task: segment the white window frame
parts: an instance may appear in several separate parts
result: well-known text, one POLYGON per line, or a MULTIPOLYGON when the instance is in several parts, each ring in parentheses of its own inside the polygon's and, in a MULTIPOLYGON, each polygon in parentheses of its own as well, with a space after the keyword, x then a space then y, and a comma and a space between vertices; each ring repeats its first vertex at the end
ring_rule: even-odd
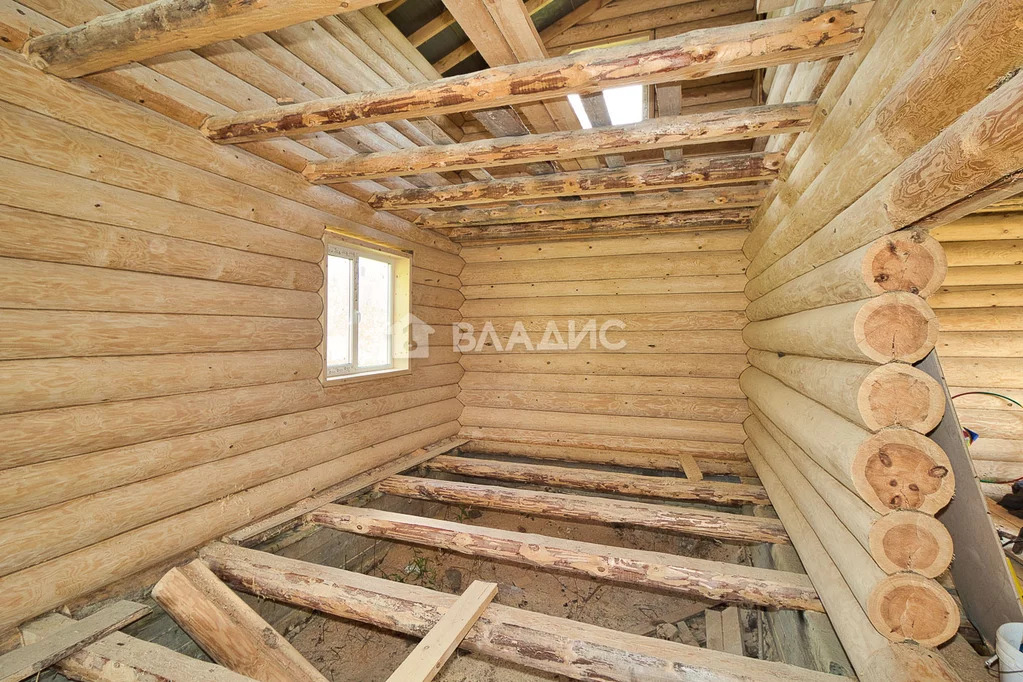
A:
POLYGON ((349 239, 328 233, 324 238, 326 250, 323 265, 324 277, 321 291, 323 299, 323 332, 322 352, 324 363, 321 379, 325 384, 339 380, 372 377, 388 374, 409 372, 409 360, 408 356, 411 328, 408 323, 410 288, 410 254, 374 246, 366 246, 349 239), (358 367, 358 329, 360 314, 358 309, 359 291, 359 259, 363 257, 388 263, 390 267, 391 287, 388 303, 391 332, 388 336, 388 355, 390 359, 387 363, 370 367, 358 367), (350 361, 343 365, 329 366, 327 349, 330 319, 329 313, 328 276, 329 256, 345 258, 351 261, 349 355, 350 361))

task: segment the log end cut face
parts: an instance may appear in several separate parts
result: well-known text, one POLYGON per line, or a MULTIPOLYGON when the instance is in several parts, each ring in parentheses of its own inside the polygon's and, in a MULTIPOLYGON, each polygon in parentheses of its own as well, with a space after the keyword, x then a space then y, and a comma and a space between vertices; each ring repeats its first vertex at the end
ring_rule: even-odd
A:
POLYGON ((945 402, 943 390, 937 381, 925 373, 911 366, 898 363, 891 363, 877 367, 861 384, 858 399, 859 411, 871 432, 893 426, 900 426, 922 433, 927 433, 936 427, 944 414, 945 402))
POLYGON ((907 509, 932 514, 944 507, 951 499, 954 489, 954 479, 948 457, 938 445, 921 434, 902 428, 884 429, 867 439, 858 450, 853 466, 853 478, 859 493, 872 507, 883 513, 893 509, 907 509))
POLYGON ((874 245, 863 262, 865 281, 873 283, 876 292, 901 291, 927 297, 940 287, 948 268, 944 252, 938 241, 921 230, 911 230, 892 234, 874 245))
POLYGON ((958 607, 950 595, 934 581, 917 575, 907 573, 887 576, 871 594, 868 604, 869 617, 880 632, 892 641, 912 640, 926 646, 936 646, 952 638, 958 630, 960 620, 958 607))
POLYGON ((932 578, 946 570, 952 560, 953 546, 951 537, 944 525, 932 516, 914 511, 895 511, 880 517, 871 527, 869 539, 871 555, 877 558, 879 566, 888 574, 903 571, 908 571, 932 578))
POLYGON ((882 295, 872 300, 861 308, 855 323, 855 332, 859 346, 869 359, 880 363, 893 361, 906 362, 915 362, 923 358, 936 344, 938 332, 938 323, 935 314, 918 296, 902 292, 882 295))

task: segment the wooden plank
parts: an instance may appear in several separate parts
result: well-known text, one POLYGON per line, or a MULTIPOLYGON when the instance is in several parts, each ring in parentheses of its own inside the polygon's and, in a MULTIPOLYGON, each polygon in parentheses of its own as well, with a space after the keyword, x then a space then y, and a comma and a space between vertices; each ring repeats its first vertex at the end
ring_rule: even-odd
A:
POLYGON ((500 67, 427 83, 209 118, 202 129, 214 141, 230 143, 414 117, 512 105, 637 83, 673 82, 744 71, 777 64, 839 56, 856 49, 869 3, 823 8, 757 23, 753 42, 749 26, 731 26, 698 31, 647 43, 593 50, 535 62, 500 67), (633 68, 637 62, 645 64, 643 69, 633 68))
POLYGON ((939 381, 945 389, 946 408, 943 419, 931 436, 947 453, 956 483, 954 496, 948 506, 936 516, 948 528, 956 548, 956 560, 952 562, 951 572, 956 584, 956 589, 966 615, 989 644, 995 644, 997 628, 1005 623, 1023 621, 1023 608, 1016 592, 1014 577, 1006 563, 1000 540, 991 523, 977 475, 962 436, 962 429, 948 390, 937 351, 932 351, 917 367, 939 381))
POLYGON ((740 612, 738 608, 733 605, 724 609, 721 613, 721 623, 723 643, 722 651, 734 654, 740 656, 744 655, 742 636, 742 628, 740 622, 740 612))
MULTIPOLYGON (((599 679, 611 682, 633 682, 637 680, 680 680, 698 678, 727 682, 786 679, 795 682, 833 682, 833 677, 776 663, 711 652, 672 642, 662 641, 492 603, 462 642, 464 648, 535 669, 575 679, 599 679)), ((422 638, 454 603, 458 597, 415 586, 280 557, 228 545, 213 545, 202 550, 202 558, 219 577, 238 589, 288 603, 298 603, 331 614, 422 638)))
POLYGON ((16 682, 32 676, 115 631, 149 614, 152 610, 147 606, 128 601, 119 601, 79 621, 68 620, 67 624, 36 642, 27 644, 0 657, 0 682, 16 682))
POLYGON ((572 495, 435 480, 405 476, 393 476, 375 485, 379 492, 415 499, 422 499, 565 519, 627 525, 737 541, 787 543, 787 537, 781 524, 775 520, 750 517, 734 514, 597 497, 572 495))
POLYGON ((722 612, 714 609, 707 609, 704 614, 705 620, 705 632, 706 648, 716 651, 725 651, 724 646, 724 640, 722 612))
POLYGON ((446 612, 388 679, 388 682, 428 682, 434 678, 457 648, 498 592, 498 584, 480 581, 474 581, 446 612))
MULTIPOLYGON (((468 476, 554 487, 571 488, 624 495, 704 502, 710 504, 735 505, 748 504, 769 505, 766 493, 760 486, 735 483, 703 481, 688 477, 684 479, 674 477, 650 476, 561 467, 446 456, 441 455, 427 462, 423 466, 429 470, 468 476)), ((700 467, 688 456, 698 473, 700 467)))
POLYGON ((421 226, 431 228, 508 224, 671 213, 758 206, 764 197, 764 189, 758 185, 709 189, 694 189, 672 192, 661 192, 620 197, 483 208, 440 211, 422 215, 415 222, 421 226))
POLYGON ((217 662, 237 672, 265 682, 327 682, 325 678, 283 637, 237 595, 225 585, 198 559, 184 566, 173 568, 152 588, 152 596, 191 637, 217 662))
POLYGON ((158 0, 151 3, 103 16, 81 25, 30 40, 23 49, 32 65, 68 79, 165 54, 191 49, 222 41, 281 28, 339 13, 354 11, 377 4, 382 0, 298 0, 254 3, 235 0, 158 0))
MULTIPOLYGON (((218 665, 184 655, 162 646, 114 632, 57 663, 56 668, 68 678, 88 682, 110 682, 115 679, 119 682, 216 682, 254 682, 251 678, 233 672, 218 665), (116 677, 111 677, 111 670, 116 671, 116 677)), ((27 642, 40 641, 74 622, 70 618, 53 613, 21 626, 21 630, 27 642)))
POLYGON ((428 169, 449 171, 483 167, 517 165, 531 162, 583 157, 610 151, 621 152, 666 148, 694 141, 705 142, 749 139, 779 132, 799 132, 810 125, 814 109, 812 102, 757 107, 644 121, 639 123, 600 129, 576 130, 425 147, 397 152, 378 152, 309 163, 302 174, 312 182, 320 184, 415 174, 428 169))
POLYGON ((663 553, 574 541, 554 537, 489 528, 370 509, 328 505, 309 515, 310 522, 342 531, 420 545, 496 561, 506 561, 533 568, 577 575, 627 586, 671 592, 693 598, 788 609, 818 611, 822 609, 808 580, 803 575, 772 571, 663 553))
POLYGON ((302 517, 322 506, 351 495, 383 479, 415 466, 433 457, 456 448, 469 441, 464 438, 449 438, 420 449, 357 475, 339 484, 330 487, 264 519, 248 525, 224 537, 225 542, 246 546, 252 546, 260 544, 285 531, 300 525, 302 517))
POLYGON ((766 181, 775 178, 783 157, 778 154, 755 153, 687 158, 675 163, 634 164, 620 169, 586 170, 560 173, 539 178, 516 177, 438 187, 391 190, 374 195, 370 202, 375 208, 388 209, 415 207, 439 208, 501 202, 613 193, 623 191, 661 190, 697 187, 727 183, 766 181))

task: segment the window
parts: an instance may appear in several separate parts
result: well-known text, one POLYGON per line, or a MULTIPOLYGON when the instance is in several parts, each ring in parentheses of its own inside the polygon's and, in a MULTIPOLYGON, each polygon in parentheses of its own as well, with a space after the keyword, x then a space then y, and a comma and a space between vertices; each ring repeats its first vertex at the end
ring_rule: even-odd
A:
POLYGON ((325 352, 326 379, 331 379, 404 370, 408 368, 409 259, 401 253, 367 248, 347 241, 330 239, 327 243, 325 298, 326 321, 325 352))

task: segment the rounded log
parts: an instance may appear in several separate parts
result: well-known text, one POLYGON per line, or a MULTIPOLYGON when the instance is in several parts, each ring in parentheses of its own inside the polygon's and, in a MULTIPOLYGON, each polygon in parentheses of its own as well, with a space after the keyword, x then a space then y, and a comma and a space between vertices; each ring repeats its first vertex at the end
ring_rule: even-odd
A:
MULTIPOLYGON (((893 642, 911 640, 926 646, 937 646, 955 635, 960 620, 958 607, 953 599, 936 581, 911 573, 885 574, 876 563, 854 539, 838 517, 829 508, 819 493, 798 472, 793 479, 775 468, 761 449, 754 447, 749 450, 750 456, 773 500, 784 497, 779 513, 786 525, 795 513, 810 526, 804 530, 818 540, 834 563, 846 584, 876 630, 884 637, 893 642), (791 509, 783 511, 786 502, 791 504, 791 509)), ((798 552, 803 543, 797 523, 791 537, 798 552)), ((777 449, 777 444, 769 440, 764 444, 777 449)), ((819 590, 826 587, 817 584, 819 590)))
POLYGON ((933 516, 915 511, 901 510, 881 515, 871 525, 868 540, 870 552, 884 571, 889 574, 904 571, 914 572, 927 577, 934 578, 941 574, 950 564, 953 556, 953 541, 946 527, 933 516))
POLYGON ((867 298, 891 291, 903 291, 927 297, 941 285, 948 268, 942 244, 922 230, 904 230, 883 237, 844 256, 789 281, 775 289, 761 295, 752 282, 747 285, 746 295, 752 300, 746 311, 749 319, 756 321, 816 308, 867 298))
POLYGON ((748 368, 740 377, 740 384, 749 399, 776 425, 817 463, 876 510, 883 513, 893 509, 913 509, 932 514, 944 507, 951 499, 954 489, 954 479, 948 457, 940 447, 922 434, 899 427, 887 428, 873 434, 756 368, 748 368))
POLYGON ((936 646, 949 640, 956 634, 960 621, 958 606, 948 592, 936 582, 911 573, 900 573, 886 576, 870 595, 867 607, 867 616, 882 634, 893 641, 912 640, 924 646, 936 646))
POLYGON ((948 530, 932 516, 914 511, 900 510, 881 513, 871 507, 817 464, 755 406, 751 405, 754 414, 744 422, 744 428, 774 469, 788 481, 803 478, 818 492, 850 532, 886 574, 909 571, 933 578, 945 571, 953 558, 953 542, 948 530))
POLYGON ((938 323, 935 314, 919 296, 903 292, 891 292, 873 298, 804 311, 766 321, 752 322, 743 329, 743 338, 751 348, 832 359, 885 363, 893 361, 915 362, 926 356, 935 345, 938 333, 938 323))
POLYGON ((746 355, 752 365, 857 424, 875 432, 887 427, 900 426, 926 434, 937 426, 943 416, 945 406, 944 393, 939 383, 927 374, 909 365, 891 362, 880 366, 752 350, 746 355))

